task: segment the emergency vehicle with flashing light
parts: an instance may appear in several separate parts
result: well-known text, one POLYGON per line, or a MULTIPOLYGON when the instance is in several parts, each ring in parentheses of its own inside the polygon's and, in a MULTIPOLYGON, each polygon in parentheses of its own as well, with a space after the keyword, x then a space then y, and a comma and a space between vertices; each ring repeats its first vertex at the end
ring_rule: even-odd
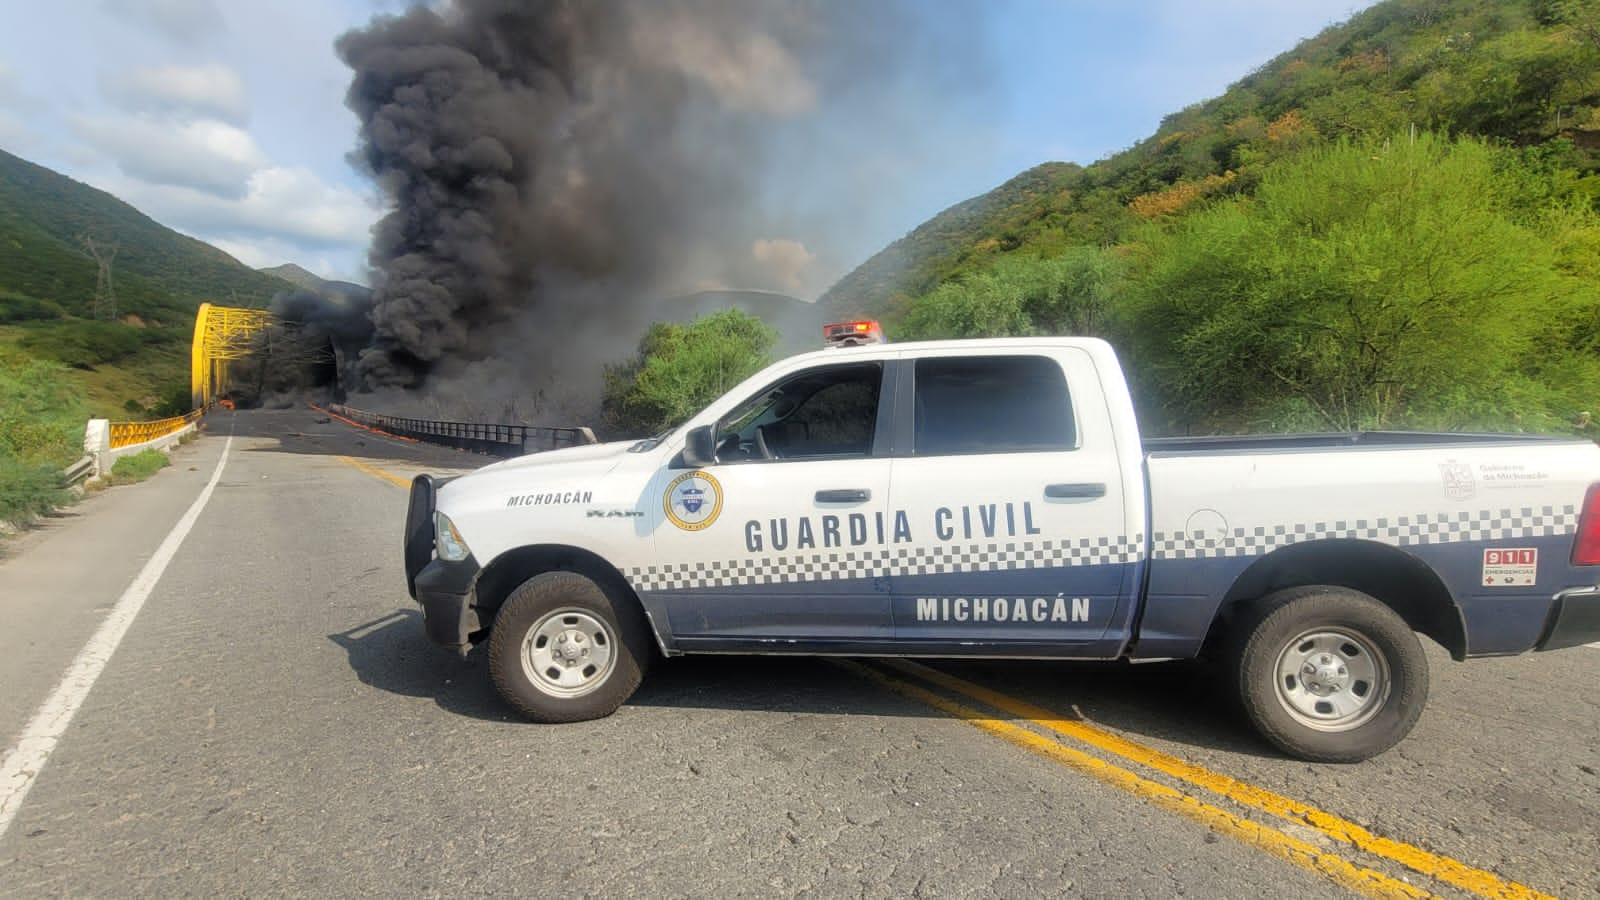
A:
POLYGON ((411 490, 404 542, 404 570, 432 640, 462 651, 485 640, 491 679, 508 703, 533 721, 562 722, 605 717, 631 696, 654 657, 696 653, 809 654, 1151 661, 1205 656, 1219 660, 1255 728, 1284 752, 1313 761, 1357 761, 1385 751, 1413 729, 1427 696, 1429 674, 1418 632, 1461 659, 1576 646, 1600 639, 1600 448, 1587 441, 1512 435, 1377 433, 1141 439, 1123 372, 1110 345, 1092 338, 1018 338, 886 344, 876 322, 827 325, 828 348, 782 360, 748 379, 677 429, 646 440, 556 450, 498 463, 456 478, 417 477, 411 490))

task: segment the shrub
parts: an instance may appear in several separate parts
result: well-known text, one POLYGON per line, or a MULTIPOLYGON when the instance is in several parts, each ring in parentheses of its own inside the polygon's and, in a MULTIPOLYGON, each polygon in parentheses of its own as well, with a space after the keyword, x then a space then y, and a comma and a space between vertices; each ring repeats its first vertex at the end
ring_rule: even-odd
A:
POLYGON ((64 466, 81 456, 83 430, 87 415, 83 399, 72 382, 63 377, 62 367, 48 362, 29 359, 19 354, 0 350, 0 458, 16 459, 29 463, 45 463, 64 466))
POLYGON ((72 497, 65 486, 59 469, 49 464, 26 462, 12 457, 0 456, 0 520, 17 525, 25 525, 56 507, 66 505, 72 497))
POLYGON ((680 424, 729 389, 766 365, 777 334, 758 318, 731 308, 703 316, 688 325, 657 323, 649 329, 633 359, 606 368, 602 411, 606 426, 623 435, 646 435, 680 424))
POLYGON ((19 345, 37 355, 58 361, 73 368, 86 369, 113 362, 134 354, 147 343, 166 341, 165 329, 153 330, 159 333, 147 337, 142 329, 120 323, 75 319, 70 319, 30 328, 19 340, 19 345))
POLYGON ((61 480, 60 469, 81 455, 83 429, 86 417, 81 396, 61 375, 61 366, 27 359, 12 352, 0 351, 0 520, 22 525, 71 499, 61 480))
POLYGON ((1293 157, 1269 172, 1251 201, 1217 204, 1171 225, 1146 225, 1140 250, 1142 263, 1117 309, 1112 330, 1130 352, 1134 374, 1157 404, 1146 417, 1178 430, 1194 425, 1254 428, 1319 424, 1324 429, 1412 428, 1561 430, 1588 406, 1600 373, 1593 351, 1596 295, 1581 237, 1600 227, 1592 213, 1559 205, 1525 210, 1526 185, 1551 178, 1517 153, 1468 139, 1455 140, 1423 134, 1414 141, 1336 143, 1293 157))
POLYGON ((0 323, 15 323, 59 319, 65 315, 64 310, 58 304, 51 302, 0 290, 0 323))
POLYGON ((162 468, 169 466, 171 462, 166 453, 157 449, 147 449, 138 453, 118 458, 114 464, 107 480, 113 484, 128 484, 141 482, 149 478, 162 468))
POLYGON ((913 303, 903 322, 892 330, 895 339, 925 339, 1066 334, 1099 336, 1103 333, 1105 315, 1123 277, 1123 262, 1114 252, 1092 247, 1073 247, 1044 259, 1018 255, 1001 258, 992 269, 947 282, 913 303))

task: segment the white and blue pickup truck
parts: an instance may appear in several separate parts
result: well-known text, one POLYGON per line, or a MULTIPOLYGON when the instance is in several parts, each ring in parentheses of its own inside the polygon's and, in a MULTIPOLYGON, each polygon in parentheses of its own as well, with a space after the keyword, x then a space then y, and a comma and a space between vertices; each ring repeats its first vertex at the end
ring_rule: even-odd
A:
POLYGON ((563 722, 607 716, 631 695, 656 653, 808 654, 1087 660, 1217 658, 1261 735, 1289 754, 1315 761, 1359 761, 1386 750, 1410 732, 1426 701, 1429 675, 1418 632, 1462 659, 1569 647, 1600 639, 1600 448, 1585 440, 1496 435, 1370 433, 1141 440, 1125 378, 1110 345, 1090 338, 1022 338, 834 347, 782 360, 745 381, 678 429, 648 440, 558 450, 501 462, 453 479, 416 478, 405 528, 404 569, 432 640, 463 651, 485 639, 492 681, 510 705, 534 721, 563 722))

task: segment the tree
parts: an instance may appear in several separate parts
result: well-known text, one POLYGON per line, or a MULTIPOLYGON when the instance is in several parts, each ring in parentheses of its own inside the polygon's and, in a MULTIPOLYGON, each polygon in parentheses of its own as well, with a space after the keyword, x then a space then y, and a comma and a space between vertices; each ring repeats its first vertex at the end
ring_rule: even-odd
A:
POLYGON ((688 324, 656 323, 646 333, 634 358, 606 368, 602 413, 606 426, 623 435, 646 435, 679 425, 722 394, 769 363, 777 332, 756 317, 732 308, 705 315, 688 324))
POLYGON ((1102 335, 1105 315, 1125 267, 1116 252, 1092 247, 1072 247, 1056 255, 1040 258, 1018 254, 1003 257, 992 268, 943 284, 925 296, 913 302, 903 322, 894 331, 896 337, 912 339, 1011 336, 1043 334, 1102 335))
POLYGON ((1559 429, 1583 408, 1582 393, 1600 386, 1600 363, 1580 336, 1600 305, 1594 281, 1572 267, 1572 248, 1595 227, 1593 211, 1576 209, 1554 190, 1542 210, 1527 210, 1524 200, 1529 157, 1472 140, 1453 141, 1425 134, 1415 141, 1345 142, 1301 153, 1268 171, 1253 199, 1215 205, 1174 225, 1150 225, 1142 235, 1141 262, 1114 329, 1133 352, 1135 374, 1171 427, 1385 428, 1394 427, 1559 429))

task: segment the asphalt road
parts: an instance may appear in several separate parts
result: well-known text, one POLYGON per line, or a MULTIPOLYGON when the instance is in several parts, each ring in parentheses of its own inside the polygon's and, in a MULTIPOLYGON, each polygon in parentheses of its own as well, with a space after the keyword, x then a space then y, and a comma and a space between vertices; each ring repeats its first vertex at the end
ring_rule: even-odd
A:
POLYGON ((50 753, 0 839, 0 896, 732 896, 1274 896, 1417 891, 1455 897, 1516 896, 1523 889, 1571 898, 1600 897, 1600 648, 1458 664, 1432 651, 1433 697, 1418 730, 1396 750, 1361 765, 1315 766, 1274 755, 1213 691, 1207 671, 1188 665, 939 664, 924 668, 803 659, 711 658, 665 661, 615 717, 580 725, 536 726, 512 720, 491 689, 481 654, 461 660, 426 643, 397 559, 406 497, 396 478, 481 464, 482 458, 376 436, 298 410, 217 415, 156 479, 96 496, 40 531, 8 543, 0 560, 0 731, 10 754, 87 642, 214 473, 230 432, 235 436, 210 499, 50 753))

